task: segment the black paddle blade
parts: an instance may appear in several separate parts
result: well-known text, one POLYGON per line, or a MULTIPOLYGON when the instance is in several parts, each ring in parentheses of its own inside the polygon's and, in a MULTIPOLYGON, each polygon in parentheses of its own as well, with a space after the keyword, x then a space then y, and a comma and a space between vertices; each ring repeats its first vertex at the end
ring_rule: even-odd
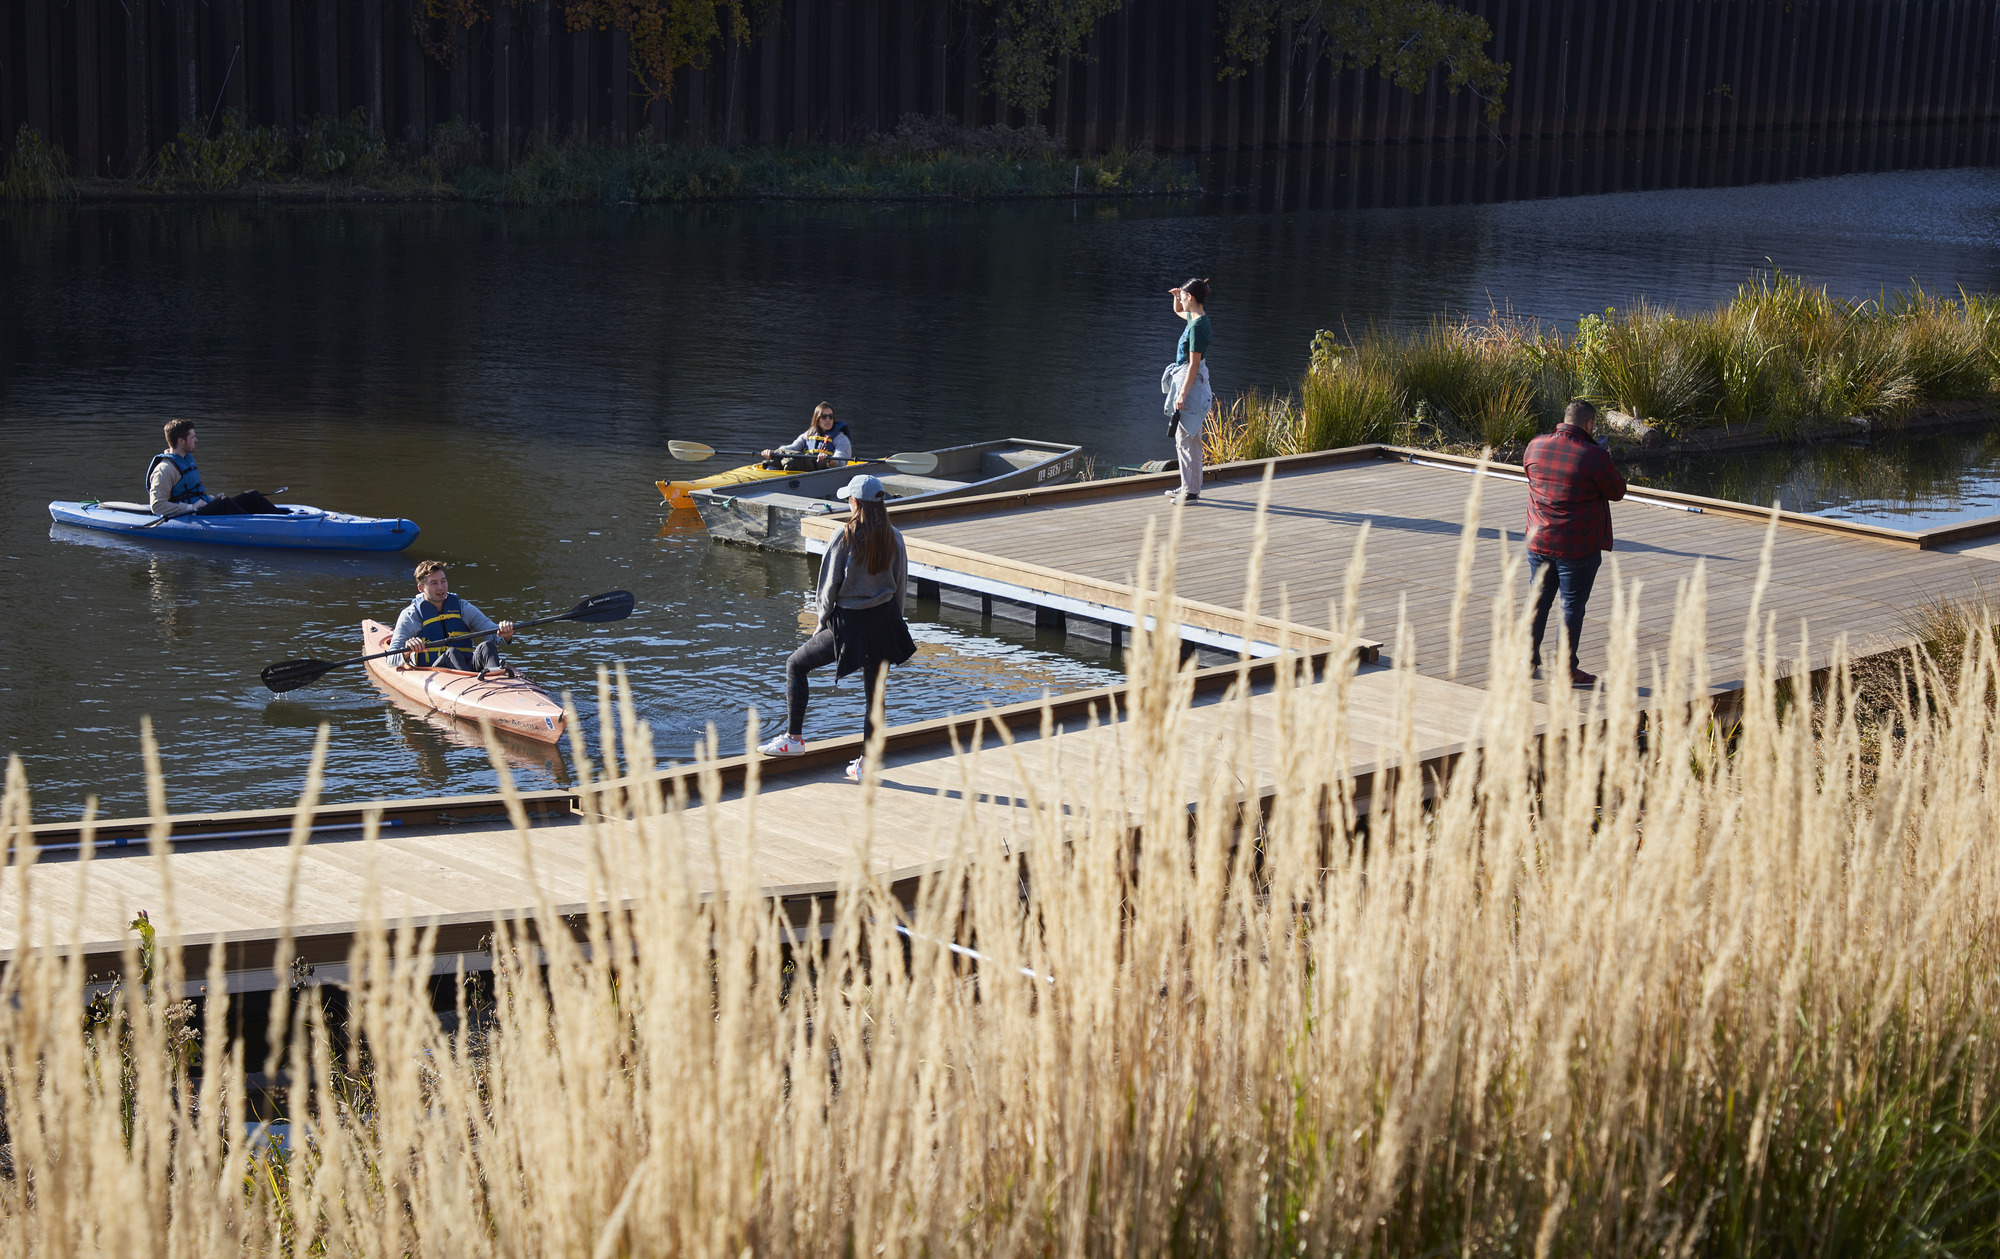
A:
POLYGON ((625 619, 633 611, 635 604, 634 596, 628 591, 619 590, 593 596, 581 602, 569 612, 563 615, 562 619, 588 623, 603 623, 625 619))
POLYGON ((314 659, 303 659, 283 662, 271 665, 263 670, 260 676, 265 686, 274 693, 285 693, 312 683, 337 666, 337 662, 327 662, 314 659))

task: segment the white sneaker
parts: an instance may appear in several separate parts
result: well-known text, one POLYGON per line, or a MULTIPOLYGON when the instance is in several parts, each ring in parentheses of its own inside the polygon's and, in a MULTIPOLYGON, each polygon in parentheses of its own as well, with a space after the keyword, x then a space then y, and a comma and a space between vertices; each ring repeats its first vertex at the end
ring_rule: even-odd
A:
POLYGON ((848 781, 858 783, 860 782, 863 765, 863 759, 858 757, 848 763, 845 772, 845 776, 848 781))
POLYGON ((786 733, 761 745, 758 750, 764 757, 788 757, 801 755, 804 747, 803 739, 786 733))

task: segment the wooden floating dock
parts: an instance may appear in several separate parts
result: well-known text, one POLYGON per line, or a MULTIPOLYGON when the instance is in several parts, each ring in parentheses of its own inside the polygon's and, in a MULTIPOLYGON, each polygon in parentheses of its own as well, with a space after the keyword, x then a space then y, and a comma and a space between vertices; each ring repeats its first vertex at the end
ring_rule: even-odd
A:
MULTIPOLYGON (((1473 463, 1423 452, 1371 447, 1274 460, 1260 615, 1247 624, 1241 606, 1265 461, 1215 468, 1199 502, 1183 509, 1175 610, 1188 640, 1208 649, 1267 656, 1282 642, 1323 658, 1334 646, 1326 616, 1364 523, 1370 531, 1360 603, 1371 638, 1391 638, 1401 615, 1411 631, 1419 697, 1418 761, 1433 774, 1473 744, 1493 661, 1486 659, 1491 599, 1500 582, 1501 544, 1519 549, 1526 490, 1503 469, 1482 482, 1481 538, 1457 678, 1445 678, 1445 637, 1473 463)), ((693 803, 687 833, 705 836, 690 876, 714 890, 706 836, 715 833, 724 865, 746 861, 797 925, 834 894, 843 865, 862 844, 874 874, 905 894, 942 856, 928 848, 943 811, 973 809, 982 835, 1015 835, 1027 795, 1074 787, 1117 752, 1127 695, 1122 686, 1052 700, 1053 744, 1042 745, 1040 702, 891 729, 873 799, 839 777, 859 739, 823 740, 798 759, 762 762, 754 850, 746 832, 745 757, 717 763, 725 791, 710 813, 693 803), (952 743, 982 751, 959 759, 952 743)), ((294 929, 299 954, 326 980, 340 978, 371 862, 359 828, 371 809, 386 823, 371 857, 385 917, 439 925, 440 967, 480 968, 491 922, 530 914, 536 902, 526 863, 565 913, 620 888, 594 883, 582 794, 542 791, 524 796, 525 842, 498 797, 457 797, 321 806, 302 861, 294 929)), ((1169 538, 1168 474, 1018 492, 897 511, 919 595, 1121 636, 1133 627, 1133 576, 1149 521, 1159 545, 1169 538)), ((1907 644, 1910 615, 1928 599, 1975 594, 2000 574, 2000 520, 1918 534, 1780 514, 1763 605, 1789 649, 1807 627, 1811 653, 1792 667, 1821 668, 1840 633, 1859 654, 1907 644)), ((1746 621, 1771 512, 1651 490, 1613 508, 1618 577, 1641 583, 1640 647, 1665 656, 1676 585, 1700 564, 1706 570, 1710 677, 1718 692, 1736 688, 1746 621)), ((233 989, 268 987, 286 870, 289 810, 172 818, 175 927, 189 944, 189 974, 200 975, 213 940, 224 946, 233 989)), ((79 942, 91 972, 112 971, 136 910, 163 918, 166 873, 144 845, 145 820, 101 824, 79 920, 76 824, 35 826, 44 855, 31 874, 37 913, 24 939, 18 869, 0 874, 0 963, 22 945, 79 942)), ((1365 810, 1392 735, 1395 678, 1367 642, 1350 703, 1357 801, 1365 810)), ((1199 756, 1239 719, 1223 698, 1240 677, 1267 690, 1273 662, 1200 670, 1180 791, 1186 805, 1199 796, 1199 756)), ((1585 631, 1584 666, 1601 672, 1612 571, 1607 564, 1585 631)), ((1269 749, 1270 701, 1248 698, 1253 744, 1269 749)), ((1269 787, 1246 782, 1243 798, 1260 800, 1269 787)))
MULTIPOLYGON (((1242 599, 1256 525, 1255 506, 1267 463, 1275 474, 1268 521, 1258 655, 1281 627, 1274 614, 1285 599, 1293 643, 1321 642, 1361 528, 1368 525, 1367 568, 1359 598, 1369 638, 1392 639, 1400 615, 1408 618, 1419 673, 1444 678, 1459 545, 1476 461, 1403 448, 1373 446, 1213 468, 1199 501, 1186 507, 1175 577, 1187 637, 1234 651, 1241 647, 1242 599)), ((998 600, 995 610, 1028 608, 1050 628, 1079 618, 1113 628, 1130 626, 1130 585, 1143 530, 1151 519, 1160 545, 1167 539, 1165 490, 1179 481, 1168 473, 949 502, 892 514, 908 543, 913 579, 961 594, 959 601, 998 600)), ((1809 630, 1810 660, 1786 660, 1790 668, 1823 668, 1840 634, 1854 655, 1907 646, 1912 613, 1931 598, 1975 596, 1999 575, 1999 518, 1915 533, 1781 512, 1761 611, 1775 617, 1781 654, 1797 647, 1802 624, 1809 630)), ((1706 580, 1710 679, 1717 692, 1739 689, 1745 626, 1771 512, 1691 495, 1637 488, 1627 501, 1611 505, 1616 547, 1600 575, 1584 633, 1582 667, 1603 672, 1613 560, 1621 581, 1642 583, 1639 646, 1664 658, 1677 585, 1701 564, 1706 580)), ((1483 687, 1494 664, 1486 659, 1492 601, 1501 581, 1501 543, 1520 552, 1528 497, 1518 468, 1495 466, 1483 482, 1479 552, 1465 614, 1458 682, 1483 687)), ((838 521, 816 521, 809 531, 829 537, 838 521)))
MULTIPOLYGON (((753 849, 748 838, 745 756, 715 763, 725 791, 714 806, 702 806, 693 769, 673 769, 689 790, 690 875, 701 895, 715 891, 714 869, 749 863, 757 881, 803 927, 817 901, 830 901, 853 852, 864 851, 870 871, 907 901, 918 878, 944 857, 929 846, 959 810, 976 812, 977 833, 1023 843, 1025 801, 1068 787, 1073 793, 1115 766, 1126 722, 1127 687, 1068 695, 1048 706, 1053 737, 1044 742, 1040 701, 899 728, 889 734, 871 800, 841 775, 861 744, 853 738, 814 743, 800 759, 762 760, 753 849)), ((495 920, 532 917, 538 901, 527 867, 564 914, 623 891, 614 872, 608 887, 596 881, 585 817, 591 796, 544 792, 527 796, 530 829, 516 832, 497 797, 321 808, 314 820, 323 830, 302 851, 296 903, 295 950, 324 980, 341 978, 350 940, 366 911, 362 894, 371 866, 380 884, 380 912, 388 919, 437 924, 440 970, 487 968, 483 942, 495 920), (369 853, 359 823, 369 807, 381 808, 388 823, 369 853)), ((221 941, 235 990, 267 989, 290 859, 284 835, 202 838, 286 825, 283 814, 239 814, 180 819, 174 827, 172 925, 188 944, 188 974, 201 975, 212 943, 221 941)), ((70 847, 48 852, 29 872, 39 912, 30 934, 37 944, 80 940, 91 973, 114 972, 127 925, 140 908, 165 927, 166 890, 160 864, 141 842, 100 850, 86 868, 70 847)), ((1201 795, 1204 764, 1243 719, 1228 695, 1240 677, 1248 682, 1251 749, 1258 765, 1275 764, 1270 663, 1202 669, 1196 677, 1179 793, 1190 809, 1201 795)), ((1352 679, 1349 706, 1357 810, 1367 812, 1385 749, 1397 744, 1395 674, 1376 664, 1352 679)), ((1467 748, 1483 702, 1482 692, 1417 678, 1416 757, 1430 774, 1442 771, 1467 748)), ((20 870, 0 871, 0 958, 20 947, 20 870)), ((75 827, 38 828, 38 842, 73 843, 75 827)), ((1113 794, 1134 824, 1144 805, 1122 786, 1113 794)), ((1270 784, 1246 781, 1240 797, 1254 805, 1269 796, 1270 784)), ((106 829, 112 843, 139 824, 106 829)))

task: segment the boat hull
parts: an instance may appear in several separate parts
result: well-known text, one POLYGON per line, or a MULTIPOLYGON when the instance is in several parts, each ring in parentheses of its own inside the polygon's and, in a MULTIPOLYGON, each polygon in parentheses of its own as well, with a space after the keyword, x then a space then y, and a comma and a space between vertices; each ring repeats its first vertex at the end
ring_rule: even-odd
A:
POLYGON ((407 519, 361 517, 304 506, 290 506, 275 514, 212 516, 189 515, 162 520, 140 505, 65 501, 50 502, 49 513, 56 523, 151 540, 167 540, 253 548, 395 552, 407 549, 418 538, 419 526, 407 519))
MULTIPOLYGON (((552 745, 564 736, 566 715, 560 704, 524 676, 481 678, 478 674, 456 670, 400 667, 394 658, 367 661, 369 676, 388 691, 426 712, 474 724, 484 719, 496 729, 552 745)), ((365 655, 388 651, 392 635, 392 627, 367 619, 360 624, 365 655)))
POLYGON ((847 513, 846 504, 831 498, 832 490, 846 483, 845 479, 834 482, 824 498, 793 491, 782 496, 769 493, 733 493, 727 490, 704 490, 689 497, 711 536, 725 541, 776 550, 803 553, 806 549, 801 523, 808 516, 847 513))
MULTIPOLYGON (((719 540, 796 553, 810 553, 802 523, 813 516, 846 514, 847 504, 833 496, 853 475, 853 469, 837 469, 729 487, 696 489, 689 496, 711 535, 719 540)), ((1030 488, 1069 480, 1080 468, 1079 446, 1007 439, 933 451, 939 463, 934 476, 905 475, 886 463, 861 469, 882 479, 896 506, 1030 488)))

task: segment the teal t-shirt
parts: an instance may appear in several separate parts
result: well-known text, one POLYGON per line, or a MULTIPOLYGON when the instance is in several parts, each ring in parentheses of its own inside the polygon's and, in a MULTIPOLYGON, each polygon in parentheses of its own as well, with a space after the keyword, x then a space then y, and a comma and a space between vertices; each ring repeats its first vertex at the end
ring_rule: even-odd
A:
POLYGON ((1187 322, 1177 347, 1175 364, 1185 364, 1189 362, 1191 353, 1200 353, 1206 358, 1211 340, 1210 318, 1204 314, 1187 322))

